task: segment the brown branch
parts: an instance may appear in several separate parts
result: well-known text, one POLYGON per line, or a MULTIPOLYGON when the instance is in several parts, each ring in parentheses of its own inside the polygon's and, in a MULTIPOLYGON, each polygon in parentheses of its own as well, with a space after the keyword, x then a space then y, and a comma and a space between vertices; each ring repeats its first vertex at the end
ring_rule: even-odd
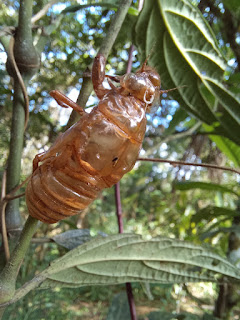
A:
POLYGON ((208 168, 222 170, 226 171, 230 171, 236 173, 240 175, 240 170, 239 170, 224 166, 212 165, 213 164, 200 163, 202 164, 189 162, 181 161, 174 161, 166 159, 152 158, 138 158, 138 161, 159 162, 157 163, 168 163, 171 165, 176 166, 180 165, 189 166, 203 167, 208 168))
POLYGON ((35 243, 41 245, 41 244, 50 243, 55 243, 52 239, 48 238, 32 238, 31 241, 31 243, 35 243))
POLYGON ((9 193, 5 198, 5 200, 10 201, 21 197, 25 196, 25 192, 22 193, 14 196, 10 196, 9 193))
POLYGON ((22 188, 22 186, 28 182, 31 177, 31 175, 27 177, 22 183, 18 185, 9 192, 5 197, 6 200, 11 200, 11 199, 17 191, 21 188, 22 188))

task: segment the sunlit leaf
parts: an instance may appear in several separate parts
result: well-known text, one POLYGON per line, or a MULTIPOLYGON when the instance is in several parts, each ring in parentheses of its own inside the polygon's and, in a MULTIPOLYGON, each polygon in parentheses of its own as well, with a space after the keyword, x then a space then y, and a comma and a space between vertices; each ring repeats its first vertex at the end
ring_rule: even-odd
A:
POLYGON ((206 123, 211 124, 216 124, 219 120, 218 132, 240 145, 240 139, 239 135, 240 127, 240 105, 237 97, 233 94, 233 90, 228 90, 224 84, 224 80, 223 76, 227 66, 226 61, 222 54, 212 30, 197 7, 193 6, 189 0, 163 0, 153 1, 146 1, 136 25, 136 34, 135 39, 141 55, 144 59, 150 52, 149 63, 157 69, 160 75, 164 88, 179 87, 178 92, 171 92, 171 96, 179 102, 180 106, 206 123), (199 84, 201 83, 208 88, 220 106, 216 113, 213 104, 207 98, 202 96, 199 84))

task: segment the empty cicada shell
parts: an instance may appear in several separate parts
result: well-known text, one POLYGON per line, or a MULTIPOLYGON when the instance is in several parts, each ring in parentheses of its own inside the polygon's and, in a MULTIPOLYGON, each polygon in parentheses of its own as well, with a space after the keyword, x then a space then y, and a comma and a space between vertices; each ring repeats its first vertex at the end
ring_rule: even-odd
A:
POLYGON ((70 106, 81 113, 82 117, 78 122, 61 135, 47 152, 37 155, 33 162, 33 172, 26 191, 26 200, 30 215, 46 223, 54 223, 69 216, 77 214, 91 203, 98 195, 100 190, 110 187, 118 182, 124 174, 132 169, 138 157, 146 129, 146 110, 160 93, 160 76, 155 70, 144 63, 141 69, 136 72, 110 78, 120 83, 116 88, 110 80, 110 89, 106 89, 103 85, 105 74, 105 58, 99 54, 94 61, 92 75, 93 86, 97 96, 100 100, 97 106, 88 114, 82 108, 56 90, 50 93, 62 107, 70 106))

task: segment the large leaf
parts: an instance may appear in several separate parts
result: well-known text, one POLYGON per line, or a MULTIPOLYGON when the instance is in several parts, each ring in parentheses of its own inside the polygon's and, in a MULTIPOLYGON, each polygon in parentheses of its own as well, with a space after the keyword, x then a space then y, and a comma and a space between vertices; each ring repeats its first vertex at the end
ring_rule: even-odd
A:
MULTIPOLYGON (((74 230, 69 230, 60 234, 56 235, 52 237, 52 240, 58 244, 70 250, 86 242, 91 240, 93 238, 91 234, 89 229, 76 229, 74 230)), ((101 236, 106 236, 108 235, 102 232, 98 232, 98 235, 101 236)))
POLYGON ((221 107, 216 114, 217 117, 222 126, 225 130, 227 132, 227 136, 233 141, 240 145, 240 137, 239 133, 240 129, 240 104, 236 97, 221 84, 220 82, 208 79, 205 79, 204 83, 208 88, 214 95, 218 100, 221 105, 221 107))
POLYGON ((154 50, 149 59, 149 63, 156 67, 160 75, 164 88, 170 88, 178 86, 186 85, 186 88, 179 88, 178 93, 174 92, 170 95, 178 101, 181 106, 204 122, 210 124, 221 122, 218 131, 240 145, 240 138, 239 134, 240 126, 240 104, 235 95, 225 88, 223 79, 223 75, 226 68, 226 62, 219 48, 213 32, 199 10, 191 4, 189 0, 152 0, 146 1, 135 28, 136 34, 135 39, 141 55, 141 56, 146 57, 154 46, 154 50), (221 109, 216 114, 212 103, 202 96, 200 89, 199 83, 203 84, 210 91, 214 97, 221 105, 221 109))
POLYGON ((210 139, 215 142, 218 148, 232 161, 236 167, 240 167, 240 146, 236 144, 227 138, 219 136, 214 135, 210 135, 210 139))
POLYGON ((217 120, 216 119, 212 111, 206 103, 200 93, 198 87, 198 75, 189 66, 187 61, 179 53, 170 36, 166 33, 164 40, 164 48, 165 60, 169 71, 171 76, 174 80, 175 86, 183 85, 187 86, 179 90, 183 98, 187 105, 191 108, 192 112, 198 115, 198 118, 203 119, 206 123, 211 123, 217 120))
MULTIPOLYGON (((195 87, 191 84, 193 77, 188 77, 189 69, 203 82, 214 95, 222 105, 223 110, 217 117, 230 138, 234 141, 240 144, 240 138, 239 134, 240 126, 240 106, 239 102, 235 96, 223 86, 223 72, 226 68, 226 64, 219 50, 214 36, 210 28, 198 10, 190 4, 188 0, 177 1, 179 6, 175 7, 176 1, 174 0, 169 1, 165 0, 159 2, 162 14, 168 31, 170 35, 165 38, 169 40, 165 45, 167 52, 166 59, 169 70, 171 70, 171 65, 176 64, 176 60, 173 55, 174 44, 183 57, 178 60, 182 65, 183 72, 179 71, 180 77, 176 76, 177 68, 173 68, 172 77, 175 75, 175 79, 185 76, 185 82, 189 78, 190 82, 186 82, 188 88, 192 87, 192 92, 195 92, 194 107, 202 109, 205 114, 209 116, 206 112, 203 101, 197 87, 197 80, 194 81, 195 87), (171 53, 172 59, 169 58, 171 53), (167 49, 170 45, 170 50, 167 49)), ((188 95, 192 100, 192 96, 186 93, 186 99, 188 95)), ((183 89, 182 95, 188 91, 183 89)))
POLYGON ((47 278, 41 288, 60 286, 77 287, 87 285, 106 285, 137 281, 144 281, 162 283, 174 283, 208 281, 217 281, 220 275, 240 280, 240 272, 236 267, 226 260, 204 247, 199 246, 173 239, 160 237, 149 240, 145 240, 140 236, 132 234, 120 234, 102 238, 95 239, 72 250, 60 258, 54 261, 45 271, 40 274, 41 278, 47 278))
MULTIPOLYGON (((139 49, 142 61, 148 53, 151 52, 149 63, 153 65, 158 71, 161 77, 162 86, 166 89, 173 88, 179 85, 184 85, 188 84, 184 82, 176 83, 175 76, 170 75, 170 71, 167 66, 164 57, 165 54, 164 49, 164 39, 166 32, 166 28, 159 9, 158 3, 155 0, 145 1, 144 7, 138 19, 135 30, 136 34, 135 39, 139 49)), ((205 106, 207 110, 205 115, 202 109, 196 108, 186 102, 182 96, 178 91, 174 91, 170 94, 174 99, 178 101, 180 105, 188 111, 207 123, 216 120, 212 114, 209 119, 209 110, 208 106, 204 103, 203 109, 205 106)), ((173 58, 177 61, 180 58, 179 54, 173 58)), ((179 64, 180 70, 183 70, 181 64, 179 64)))
POLYGON ((225 216, 225 217, 230 219, 235 216, 239 215, 239 212, 235 210, 228 209, 228 208, 212 206, 207 206, 207 207, 200 210, 194 215, 193 216, 191 221, 197 224, 198 223, 202 220, 205 220, 210 221, 215 218, 221 216, 225 216))
POLYGON ((174 185, 175 189, 183 191, 186 191, 194 189, 198 189, 214 191, 218 191, 224 193, 231 193, 236 195, 237 197, 240 194, 231 189, 227 186, 222 185, 218 184, 204 182, 192 181, 185 181, 183 182, 178 182, 174 183, 174 185))
POLYGON ((238 235, 240 230, 239 226, 225 227, 221 227, 220 229, 218 225, 216 229, 212 231, 211 228, 208 228, 208 230, 202 233, 200 237, 201 240, 203 241, 208 238, 212 238, 219 234, 220 233, 232 233, 230 232, 238 233, 238 235))

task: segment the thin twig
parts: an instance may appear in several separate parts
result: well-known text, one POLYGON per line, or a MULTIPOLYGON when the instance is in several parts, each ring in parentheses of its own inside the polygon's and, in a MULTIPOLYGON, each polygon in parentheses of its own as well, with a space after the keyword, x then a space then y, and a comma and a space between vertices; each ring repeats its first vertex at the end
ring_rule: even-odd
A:
POLYGON ((137 320, 136 307, 135 309, 134 297, 133 295, 131 283, 126 283, 126 290, 128 298, 129 305, 130 309, 131 319, 133 320, 137 320))
POLYGON ((240 175, 240 170, 239 170, 224 166, 212 165, 213 164, 200 163, 202 164, 191 162, 179 161, 175 161, 166 159, 154 158, 138 158, 138 161, 159 162, 157 163, 169 163, 170 165, 177 166, 177 165, 192 166, 204 167, 206 168, 222 170, 226 171, 230 171, 236 173, 240 175))
POLYGON ((18 185, 9 192, 5 197, 5 199, 10 200, 12 199, 10 198, 14 197, 14 194, 28 182, 31 177, 31 175, 27 177, 22 183, 18 185))
POLYGON ((55 243, 52 239, 48 238, 32 238, 31 241, 31 243, 41 244, 50 243, 55 243))
POLYGON ((6 195, 6 169, 3 174, 2 181, 2 187, 0 205, 0 213, 1 219, 2 233, 3 243, 6 260, 7 261, 8 261, 10 257, 10 253, 8 241, 6 224, 5 213, 6 206, 9 201, 14 199, 19 198, 25 195, 25 192, 18 195, 13 195, 30 179, 31 175, 26 179, 19 185, 14 188, 11 192, 6 195))
POLYGON ((122 211, 121 203, 120 190, 120 183, 118 182, 115 186, 115 197, 116 209, 116 213, 118 221, 119 233, 123 233, 123 228, 122 211))
POLYGON ((27 125, 29 118, 29 100, 27 92, 23 79, 16 62, 14 54, 14 42, 15 44, 14 36, 12 36, 9 45, 9 58, 14 69, 16 73, 20 86, 21 87, 24 98, 25 106, 24 104, 25 117, 24 130, 26 130, 27 125))
POLYGON ((6 223, 5 212, 6 204, 7 206, 7 201, 4 200, 6 195, 6 170, 4 170, 2 180, 1 200, 0 205, 1 223, 2 227, 2 239, 4 250, 6 260, 7 262, 10 258, 10 253, 8 241, 6 223))
POLYGON ((129 57, 127 67, 126 73, 130 73, 132 68, 132 58, 134 49, 134 45, 133 44, 130 46, 129 53, 129 57), (131 56, 131 60, 130 58, 131 56))
POLYGON ((53 6, 57 1, 58 3, 58 0, 54 0, 52 1, 51 1, 47 4, 36 14, 31 18, 31 23, 33 24, 37 21, 41 19, 48 11, 51 6, 53 6))
POLYGON ((7 195, 5 198, 5 200, 10 201, 21 197, 25 196, 25 192, 22 193, 14 196, 7 195))

